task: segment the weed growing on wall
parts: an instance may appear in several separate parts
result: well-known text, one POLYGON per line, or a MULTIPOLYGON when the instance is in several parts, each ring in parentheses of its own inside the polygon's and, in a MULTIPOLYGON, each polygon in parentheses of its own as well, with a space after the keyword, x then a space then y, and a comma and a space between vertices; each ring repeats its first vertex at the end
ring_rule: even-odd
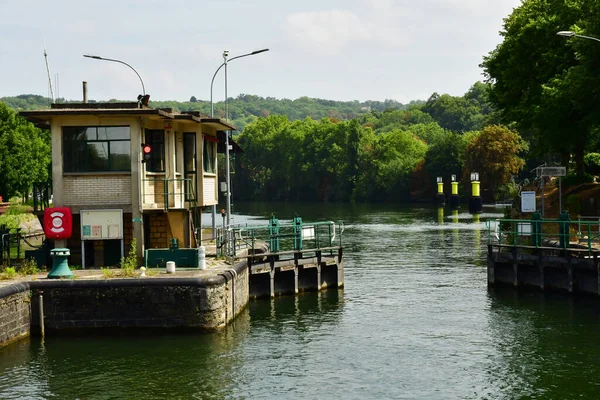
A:
POLYGON ((37 274, 40 270, 37 266, 37 265, 34 259, 29 258, 29 259, 24 260, 22 264, 19 269, 19 273, 25 276, 37 274))
POLYGON ((121 259, 121 270, 124 275, 128 277, 135 277, 134 272, 137 266, 136 245, 136 239, 134 238, 131 243, 129 252, 127 256, 121 259))
POLYGON ((16 271, 14 267, 5 267, 4 266, 3 271, 0 275, 0 280, 10 280, 15 278, 16 276, 16 271))

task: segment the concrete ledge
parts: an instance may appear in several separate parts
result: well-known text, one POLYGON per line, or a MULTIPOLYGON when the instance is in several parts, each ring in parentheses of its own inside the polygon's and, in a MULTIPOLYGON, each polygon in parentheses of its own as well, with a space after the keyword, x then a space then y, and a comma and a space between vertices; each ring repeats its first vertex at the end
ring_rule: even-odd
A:
POLYGON ((15 283, 8 286, 0 287, 0 299, 16 294, 21 292, 30 290, 30 286, 29 286, 28 282, 17 282, 19 283, 15 283))

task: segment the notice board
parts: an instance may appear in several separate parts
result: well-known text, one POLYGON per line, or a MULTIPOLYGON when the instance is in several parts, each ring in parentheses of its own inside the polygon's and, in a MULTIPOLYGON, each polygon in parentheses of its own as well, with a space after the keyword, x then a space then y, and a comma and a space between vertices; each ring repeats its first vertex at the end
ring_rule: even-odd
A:
POLYGON ((525 213, 526 212, 535 212, 536 210, 536 192, 534 191, 522 191, 521 194, 521 211, 525 213))
POLYGON ((81 240, 102 240, 123 239, 123 209, 110 209, 108 210, 82 210, 80 214, 81 218, 81 240))

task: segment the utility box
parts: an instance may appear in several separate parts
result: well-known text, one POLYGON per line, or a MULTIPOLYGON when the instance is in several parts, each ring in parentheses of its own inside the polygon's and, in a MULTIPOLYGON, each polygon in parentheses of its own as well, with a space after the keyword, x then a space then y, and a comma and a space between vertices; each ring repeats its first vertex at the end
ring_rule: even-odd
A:
POLYGON ((197 248, 181 248, 174 247, 167 249, 147 249, 145 252, 145 267, 166 267, 166 261, 174 261, 178 267, 189 268, 200 268, 200 250, 197 248))

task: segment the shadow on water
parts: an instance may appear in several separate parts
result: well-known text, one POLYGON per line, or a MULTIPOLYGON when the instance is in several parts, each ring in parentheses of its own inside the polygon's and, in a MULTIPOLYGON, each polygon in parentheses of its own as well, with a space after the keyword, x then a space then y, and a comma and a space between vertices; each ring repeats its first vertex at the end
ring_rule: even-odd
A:
POLYGON ((108 336, 48 337, 44 340, 34 338, 17 344, 3 351, 0 361, 0 399, 21 399, 50 398, 113 399, 121 398, 150 399, 225 398, 238 383, 233 381, 232 371, 239 369, 243 361, 234 349, 248 334, 250 321, 249 314, 246 309, 231 326, 221 332, 200 334, 138 335, 108 336))
POLYGON ((283 321, 289 322, 294 321, 299 328, 315 327, 315 324, 330 323, 340 316, 343 304, 343 290, 335 289, 330 289, 319 292, 313 292, 301 293, 296 296, 283 296, 272 299, 263 299, 250 302, 248 307, 253 328, 259 326, 267 326, 276 330, 280 328, 283 321))

